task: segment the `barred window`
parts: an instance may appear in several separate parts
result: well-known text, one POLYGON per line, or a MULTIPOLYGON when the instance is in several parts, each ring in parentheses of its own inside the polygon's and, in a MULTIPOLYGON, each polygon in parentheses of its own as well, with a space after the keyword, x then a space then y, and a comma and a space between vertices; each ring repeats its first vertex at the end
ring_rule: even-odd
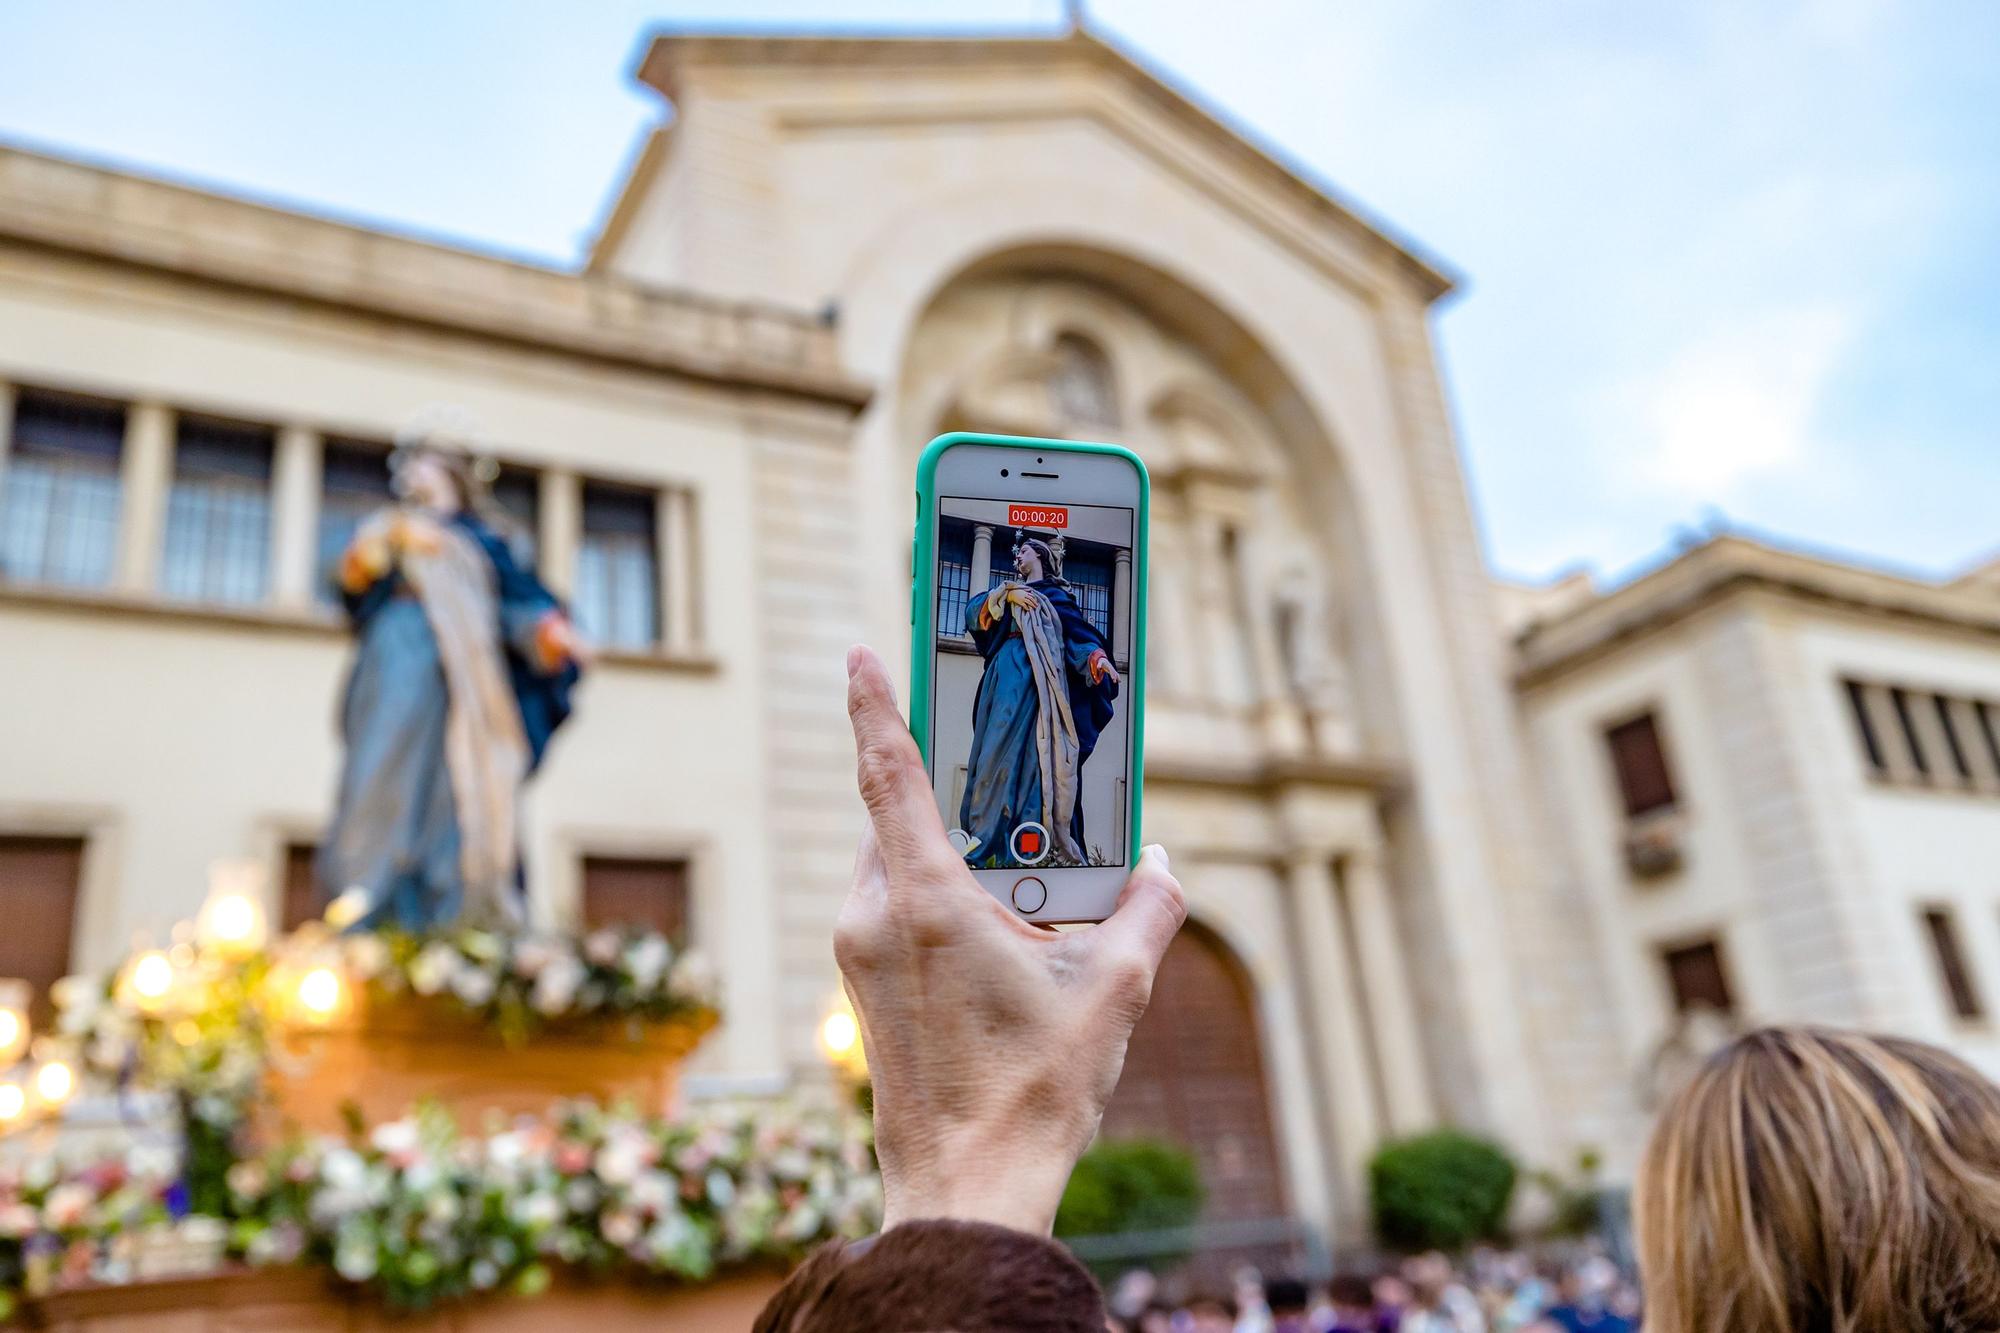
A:
POLYGON ((1086 618, 1108 639, 1111 632, 1110 623, 1113 574, 1113 548, 1093 543, 1069 541, 1064 566, 1064 574, 1086 618))
POLYGON ((160 579, 162 591, 177 599, 250 605, 264 599, 268 579, 271 515, 270 494, 274 439, 271 429, 183 417, 178 426, 173 479, 168 500, 164 555, 160 579))
POLYGON ((651 492, 588 482, 583 489, 583 529, 578 553, 573 608, 578 627, 595 642, 613 648, 650 649, 660 641, 660 557, 656 496, 651 492))
POLYGON ((328 439, 323 445, 321 491, 317 546, 317 589, 322 600, 337 606, 340 600, 335 577, 337 562, 361 522, 370 514, 393 500, 387 465, 390 450, 386 445, 347 440, 328 439))
POLYGON ((120 463, 125 429, 125 410, 120 406, 25 390, 18 395, 4 480, 0 480, 0 576, 83 588, 108 584, 116 555, 121 501, 120 463))
POLYGON ((938 587, 935 631, 941 637, 964 641, 967 637, 964 627, 965 605, 975 592, 983 593, 987 590, 970 588, 973 524, 965 520, 945 518, 940 521, 938 587))

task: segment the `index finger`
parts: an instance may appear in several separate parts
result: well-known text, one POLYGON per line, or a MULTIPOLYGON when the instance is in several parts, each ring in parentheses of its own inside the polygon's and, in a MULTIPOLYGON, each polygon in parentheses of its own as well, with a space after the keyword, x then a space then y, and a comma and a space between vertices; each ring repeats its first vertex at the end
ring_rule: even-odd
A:
POLYGON ((898 870, 927 869, 956 859, 947 840, 922 757, 897 707, 894 688, 879 657, 869 648, 859 645, 849 650, 847 661, 849 680, 847 701, 856 746, 858 787, 869 814, 877 844, 893 885, 898 870))

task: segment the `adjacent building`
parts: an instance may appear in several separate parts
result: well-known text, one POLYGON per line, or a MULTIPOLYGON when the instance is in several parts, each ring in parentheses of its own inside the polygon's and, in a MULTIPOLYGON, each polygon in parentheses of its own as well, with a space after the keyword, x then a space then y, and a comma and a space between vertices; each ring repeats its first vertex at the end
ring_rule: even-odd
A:
POLYGON ((1600 597, 1574 583, 1543 590, 1545 610, 1512 593, 1519 648, 1517 683, 1534 756, 1591 910, 1574 939, 1607 960, 1624 1061, 1643 1071, 1692 1011, 1713 1010, 1738 1022, 1811 1021, 1887 1029, 1947 1043, 2000 1077, 2000 1037, 1992 1023, 2000 992, 2000 597, 1990 565, 1949 583, 1929 583, 1722 534, 1600 597))

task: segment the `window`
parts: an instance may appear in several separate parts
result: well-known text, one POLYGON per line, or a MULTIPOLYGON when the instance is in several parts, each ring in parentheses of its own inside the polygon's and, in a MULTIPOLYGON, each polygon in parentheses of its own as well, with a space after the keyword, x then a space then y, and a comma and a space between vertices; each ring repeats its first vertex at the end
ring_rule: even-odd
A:
POLYGON ((688 928, 688 868, 685 860, 636 858, 586 857, 583 863, 583 919, 586 930, 607 926, 638 926, 655 930, 667 936, 677 948, 685 946, 688 928))
POLYGON ((324 912, 315 870, 317 847, 309 843, 292 843, 285 846, 279 921, 280 929, 287 933, 306 923, 320 919, 324 912))
POLYGON ((1977 725, 1992 761, 1995 772, 2000 772, 2000 719, 1996 719, 1993 709, 1985 701, 1975 701, 1972 706, 1977 725))
POLYGON ((967 638, 964 619, 966 604, 975 591, 983 594, 987 589, 974 590, 970 587, 974 524, 964 520, 945 518, 940 521, 939 547, 938 593, 935 628, 939 636, 961 641, 967 638))
POLYGON ((1654 713, 1647 713, 1607 729, 1606 736, 1625 813, 1629 819, 1674 806, 1677 800, 1654 713))
POLYGON ((1931 764, 1921 740, 1914 716, 1914 705, 1908 692, 1900 687, 1892 687, 1889 692, 1892 705, 1907 745, 1912 765, 1918 773, 1927 777, 1932 773, 1931 764))
POLYGON ((26 980, 32 986, 31 1023, 44 1029, 53 1013, 48 989, 70 971, 72 935, 85 844, 78 838, 0 837, 0 904, 9 928, 0 934, 0 976, 26 980))
POLYGON ((1942 908, 1928 908, 1922 914, 1949 1003, 1955 1016, 1962 1020, 1976 1020, 1982 1016, 1982 1005, 1956 934, 1955 924, 1949 911, 1942 908))
POLYGON ((108 584, 116 555, 121 501, 120 467, 126 416, 122 407, 25 390, 17 398, 4 481, 0 479, 0 576, 83 588, 108 584))
POLYGON ((1117 425, 1119 418, 1116 392, 1108 357, 1096 343, 1078 334, 1066 333, 1058 337, 1054 346, 1056 365, 1049 382, 1051 404, 1056 415, 1062 420, 1100 425, 1117 425))
POLYGON ((1719 941, 1712 937, 1661 950, 1661 956, 1675 1012, 1684 1015, 1703 1009, 1725 1014, 1734 1013, 1734 1002, 1719 941))
POLYGON ((660 579, 656 497, 650 492, 591 483, 584 485, 582 534, 575 580, 574 611, 579 628, 593 641, 611 648, 650 650, 660 638, 660 579))
POLYGON ((270 489, 274 439, 270 429, 183 417, 178 424, 173 480, 169 494, 161 588, 168 596, 188 600, 240 604, 261 602, 266 592, 270 550, 270 489))
POLYGON ((1953 718, 1950 702, 1945 696, 1934 694, 1931 698, 1952 764, 1959 777, 1968 781, 1973 778, 1973 771, 1953 718))
POLYGON ((538 472, 532 469, 503 465, 491 486, 491 498, 502 517, 509 521, 509 527, 501 532, 503 539, 507 541, 516 559, 529 568, 534 566, 538 554, 540 481, 538 472))
POLYGON ((1064 573, 1086 618, 1109 640, 1113 573, 1112 548, 1096 543, 1070 541, 1067 545, 1064 573))
POLYGON ((338 560, 360 523, 373 511, 393 502, 387 464, 390 450, 384 445, 345 440, 328 439, 323 446, 321 493, 317 548, 318 591, 323 601, 338 605, 339 597, 335 576, 338 560))
POLYGON ((1850 679, 1843 682, 1853 719, 1870 768, 1879 774, 1888 772, 1888 765, 1881 738, 1878 734, 1869 710, 1868 697, 1869 686, 1850 679))

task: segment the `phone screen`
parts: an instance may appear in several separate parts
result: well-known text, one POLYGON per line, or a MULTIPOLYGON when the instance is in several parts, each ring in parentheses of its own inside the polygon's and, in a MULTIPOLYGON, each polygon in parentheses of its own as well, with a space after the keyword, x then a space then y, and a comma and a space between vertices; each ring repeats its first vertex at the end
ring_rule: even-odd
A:
POLYGON ((953 845, 976 871, 1125 866, 1128 858, 1129 675, 1133 636, 1135 510, 1129 506, 946 493, 938 495, 930 753, 935 797, 953 845))

